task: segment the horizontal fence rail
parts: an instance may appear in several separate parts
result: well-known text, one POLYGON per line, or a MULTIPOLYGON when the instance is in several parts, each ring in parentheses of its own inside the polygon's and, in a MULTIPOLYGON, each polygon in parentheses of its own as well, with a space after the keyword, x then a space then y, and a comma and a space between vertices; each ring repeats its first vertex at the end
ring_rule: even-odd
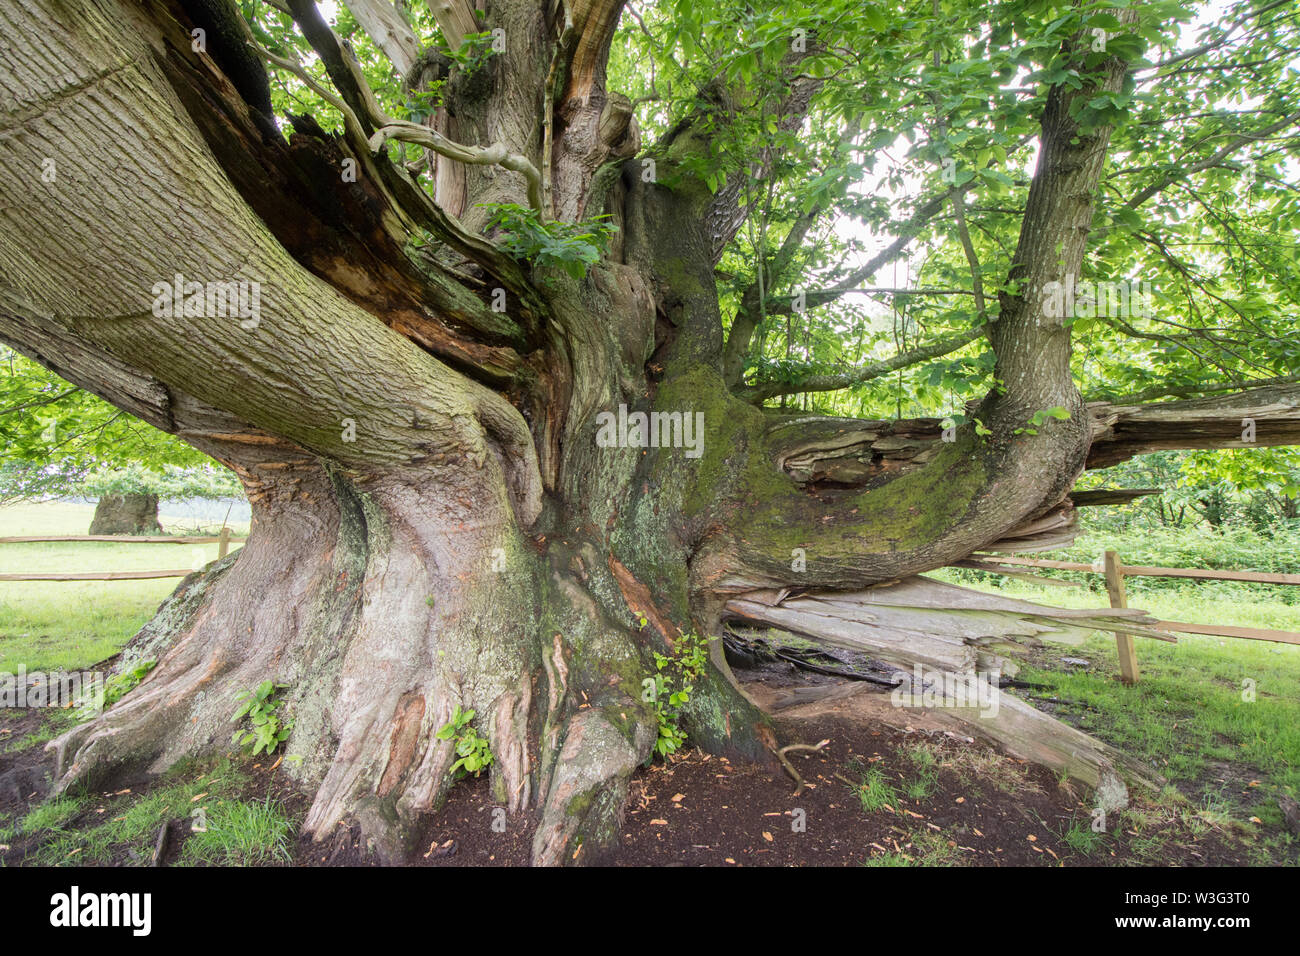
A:
POLYGON ((1156 627, 1185 633, 1259 640, 1300 645, 1300 633, 1266 629, 1251 628, 1222 625, 1206 625, 1186 622, 1170 621, 1157 621, 1156 627))
POLYGON ((0 573, 0 582, 11 581, 103 581, 156 579, 182 577, 195 573, 196 569, 122 571, 108 572, 46 572, 30 574, 14 573, 0 573))
MULTIPOLYGON (((226 527, 217 535, 168 536, 94 535, 76 535, 8 536, 0 537, 0 544, 24 543, 99 542, 149 544, 219 544, 218 560, 227 556, 230 542, 245 542, 248 535, 233 536, 226 527)), ((160 579, 188 576, 199 569, 180 569, 68 572, 0 573, 0 582, 33 581, 106 581, 160 579)))
MULTIPOLYGON (((1239 571, 1204 569, 1169 568, 1149 566, 1135 566, 1123 565, 1124 576, 1156 576, 1264 583, 1287 585, 1300 585, 1300 574, 1239 571)), ((1029 559, 998 555, 978 555, 979 564, 1005 564, 1089 573, 1105 573, 1102 564, 1090 564, 1042 559, 1029 559)))

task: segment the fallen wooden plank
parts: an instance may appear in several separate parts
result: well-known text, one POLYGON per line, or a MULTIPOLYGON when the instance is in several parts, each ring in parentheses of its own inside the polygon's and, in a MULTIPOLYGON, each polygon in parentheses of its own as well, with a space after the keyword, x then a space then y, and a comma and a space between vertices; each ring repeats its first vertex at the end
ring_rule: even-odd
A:
POLYGON ((1165 629, 1186 633, 1214 636, 1260 640, 1300 645, 1300 633, 1264 629, 1219 625, 1209 625, 1171 621, 1159 621, 1158 626, 1165 629))
MULTIPOLYGON (((220 536, 142 536, 120 535, 67 535, 65 536, 12 536, 0 537, 0 543, 75 542, 153 543, 197 544, 202 543, 218 543, 222 540, 220 536)), ((247 536, 230 536, 227 540, 233 542, 247 540, 247 536)))
MULTIPOLYGON (((914 621, 921 620, 926 608, 942 611, 948 624, 939 625, 939 633, 952 632, 952 627, 964 617, 990 611, 1009 613, 1034 623, 1038 631, 1045 632, 1061 628, 1076 632, 1073 638, 1060 631, 1051 639, 1066 643, 1079 643, 1090 630, 1115 631, 1117 622, 1124 622, 1126 632, 1176 644, 1174 635, 1156 627, 1150 613, 1137 608, 1058 608, 974 590, 921 576, 917 576, 855 592, 811 592, 796 598, 776 602, 786 608, 823 604, 822 613, 845 616, 852 620, 872 621, 892 612, 914 621)), ((880 622, 899 626, 896 620, 880 622)))
POLYGON ((1111 789, 1123 789, 1114 771, 1149 785, 1159 785, 1159 777, 1145 766, 1005 692, 989 680, 988 671, 1005 671, 1006 660, 997 650, 1001 643, 1018 644, 1023 638, 1048 638, 1048 629, 1076 632, 1119 629, 1175 641, 1171 633, 1155 630, 1151 617, 1139 609, 1059 609, 975 591, 920 576, 855 592, 809 592, 796 596, 764 592, 758 601, 737 597, 726 602, 725 614, 733 620, 773 627, 827 645, 852 648, 899 670, 892 677, 900 682, 886 702, 890 710, 950 722, 966 734, 983 736, 1021 758, 1035 760, 1094 787, 1108 780, 1111 789))
POLYGON ((1133 618, 1149 625, 1152 619, 1145 611, 1138 609, 1074 608, 1047 607, 1027 601, 980 591, 920 576, 855 592, 811 592, 820 600, 843 604, 865 604, 904 607, 935 607, 952 609, 1009 611, 1032 616, 1047 614, 1056 619, 1107 617, 1133 618))
POLYGON ((727 610, 741 620, 774 625, 825 643, 865 652, 889 663, 907 667, 915 662, 956 672, 972 670, 976 662, 976 651, 958 638, 843 619, 787 607, 774 607, 734 598, 727 605, 727 610))
POLYGON ((1039 638, 1060 639, 1066 643, 1081 643, 1087 636, 1089 629, 1074 630, 1071 625, 1053 621, 1049 623, 1008 612, 964 609, 955 607, 900 607, 884 605, 862 605, 822 599, 814 594, 782 602, 782 608, 901 631, 923 633, 966 642, 987 638, 1015 640, 1022 638, 1039 638))
POLYGON ((98 572, 50 572, 30 574, 0 573, 0 582, 11 581, 58 581, 101 580, 105 581, 122 580, 154 579, 184 577, 194 573, 194 569, 181 569, 177 570, 157 570, 98 572))

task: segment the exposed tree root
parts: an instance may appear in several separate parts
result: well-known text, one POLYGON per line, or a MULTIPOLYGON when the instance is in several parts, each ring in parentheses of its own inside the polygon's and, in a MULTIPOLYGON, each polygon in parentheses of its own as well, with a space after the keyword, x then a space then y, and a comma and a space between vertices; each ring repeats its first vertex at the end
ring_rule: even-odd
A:
POLYGON ((786 745, 774 751, 783 767, 796 783, 796 788, 793 795, 798 796, 802 793, 805 787, 805 783, 786 756, 791 751, 806 751, 817 752, 830 743, 829 739, 824 739, 815 745, 799 744, 786 745))
MULTIPOLYGON (((596 862, 600 854, 614 845, 631 775, 654 744, 653 729, 648 723, 636 722, 631 736, 607 719, 603 710, 592 708, 578 711, 567 723, 563 745, 548 786, 541 819, 533 840, 533 861, 536 866, 596 862)), ((633 705, 630 701, 624 704, 630 714, 633 705)))

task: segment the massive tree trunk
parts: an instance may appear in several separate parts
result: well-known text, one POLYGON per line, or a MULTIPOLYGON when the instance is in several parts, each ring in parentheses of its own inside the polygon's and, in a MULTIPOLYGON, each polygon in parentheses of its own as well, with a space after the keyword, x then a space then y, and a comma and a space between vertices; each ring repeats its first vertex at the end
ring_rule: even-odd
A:
MULTIPOLYGON (((452 744, 435 737, 457 706, 472 708, 493 749, 492 790, 512 812, 537 810, 536 863, 589 862, 613 844, 629 776, 651 754, 658 723, 642 683, 685 633, 715 634, 751 597, 790 587, 857 592, 960 560, 976 551, 1069 529, 1069 491, 1108 427, 1130 455, 1140 439, 1084 405, 1069 376, 1069 330, 1043 316, 1033 297, 1006 300, 991 335, 1003 387, 977 411, 991 437, 966 426, 948 443, 935 423, 853 423, 776 417, 733 396, 726 384, 713 262, 740 217, 688 172, 704 138, 687 120, 655 154, 659 171, 682 170, 672 190, 644 178, 627 105, 604 89, 604 59, 621 3, 595 0, 566 5, 568 23, 552 20, 552 4, 505 0, 486 4, 486 28, 503 27, 507 47, 475 82, 450 80, 448 111, 461 144, 504 142, 523 161, 438 158, 435 199, 365 143, 376 132, 428 137, 376 116, 349 55, 307 2, 288 4, 339 89, 348 133, 335 140, 303 119, 287 143, 270 118, 265 75, 228 3, 27 0, 0 5, 0 338, 64 376, 230 465, 245 484, 254 512, 248 546, 180 586, 131 650, 161 658, 151 676, 107 713, 56 740, 59 789, 150 769, 228 744, 237 694, 269 678, 282 683, 295 720, 287 764, 315 796, 305 826, 319 837, 355 817, 386 859, 401 859, 422 815, 441 806, 451 784, 452 744), (484 202, 530 202, 540 184, 544 215, 571 219, 609 211, 621 229, 611 254, 581 278, 515 261, 481 234, 484 202), (259 282, 257 314, 156 314, 156 283, 259 282), (620 406, 703 421, 698 447, 597 440, 620 406), (1061 405, 1072 417, 1017 435, 1036 411, 1061 405), (433 254, 407 241, 419 230, 435 239, 433 254), (190 42, 196 24, 207 29, 205 50, 190 42)), ((1067 101, 1072 94, 1052 94, 1015 276, 1028 288, 1077 270, 1106 134, 1074 135, 1067 101)), ((717 643, 686 715, 691 742, 716 752, 762 758, 774 741, 762 715, 735 684, 717 643)), ((433 5, 446 32, 471 13, 456 1, 433 5)), ((376 41, 409 60, 410 40, 388 30, 376 41)))

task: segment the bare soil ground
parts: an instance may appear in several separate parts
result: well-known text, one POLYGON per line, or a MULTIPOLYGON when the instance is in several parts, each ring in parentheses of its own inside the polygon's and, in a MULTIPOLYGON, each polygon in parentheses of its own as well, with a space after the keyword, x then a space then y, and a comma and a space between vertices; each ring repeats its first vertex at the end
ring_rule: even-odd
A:
MULTIPOLYGON (((796 797, 794 780, 777 764, 739 764, 691 750, 675 759, 643 768, 634 778, 619 849, 597 862, 621 866, 960 865, 980 866, 1227 865, 1251 862, 1252 834, 1236 825, 1204 819, 1192 807, 1140 794, 1129 811, 1107 822, 1105 834, 1094 834, 1087 792, 1045 770, 999 754, 986 745, 936 731, 890 727, 834 706, 816 708, 812 716, 779 718, 775 726, 781 743, 830 741, 816 752, 793 752, 789 758, 806 785, 796 797), (871 781, 870 799, 863 800, 864 782, 871 781)), ((486 777, 459 782, 441 813, 431 816, 409 866, 526 866, 535 820, 529 815, 511 817, 492 803, 486 777)), ((42 797, 51 762, 39 744, 0 754, 0 815, 11 830, 42 797)), ((378 865, 354 826, 345 824, 324 841, 297 838, 289 866, 378 865)), ((239 799, 277 801, 296 825, 309 804, 274 762, 242 758, 236 765, 246 777, 239 799)), ((161 782, 142 779, 113 793, 90 794, 77 816, 61 824, 63 831, 87 829, 149 794, 161 782)), ((0 843, 1 863, 60 862, 41 857, 47 834, 17 832, 0 843)), ((164 864, 175 863, 190 832, 184 806, 171 813, 164 864)), ((39 727, 43 714, 6 719, 0 741, 20 739, 39 727)), ((150 847, 113 847, 110 865, 145 865, 150 847)))

